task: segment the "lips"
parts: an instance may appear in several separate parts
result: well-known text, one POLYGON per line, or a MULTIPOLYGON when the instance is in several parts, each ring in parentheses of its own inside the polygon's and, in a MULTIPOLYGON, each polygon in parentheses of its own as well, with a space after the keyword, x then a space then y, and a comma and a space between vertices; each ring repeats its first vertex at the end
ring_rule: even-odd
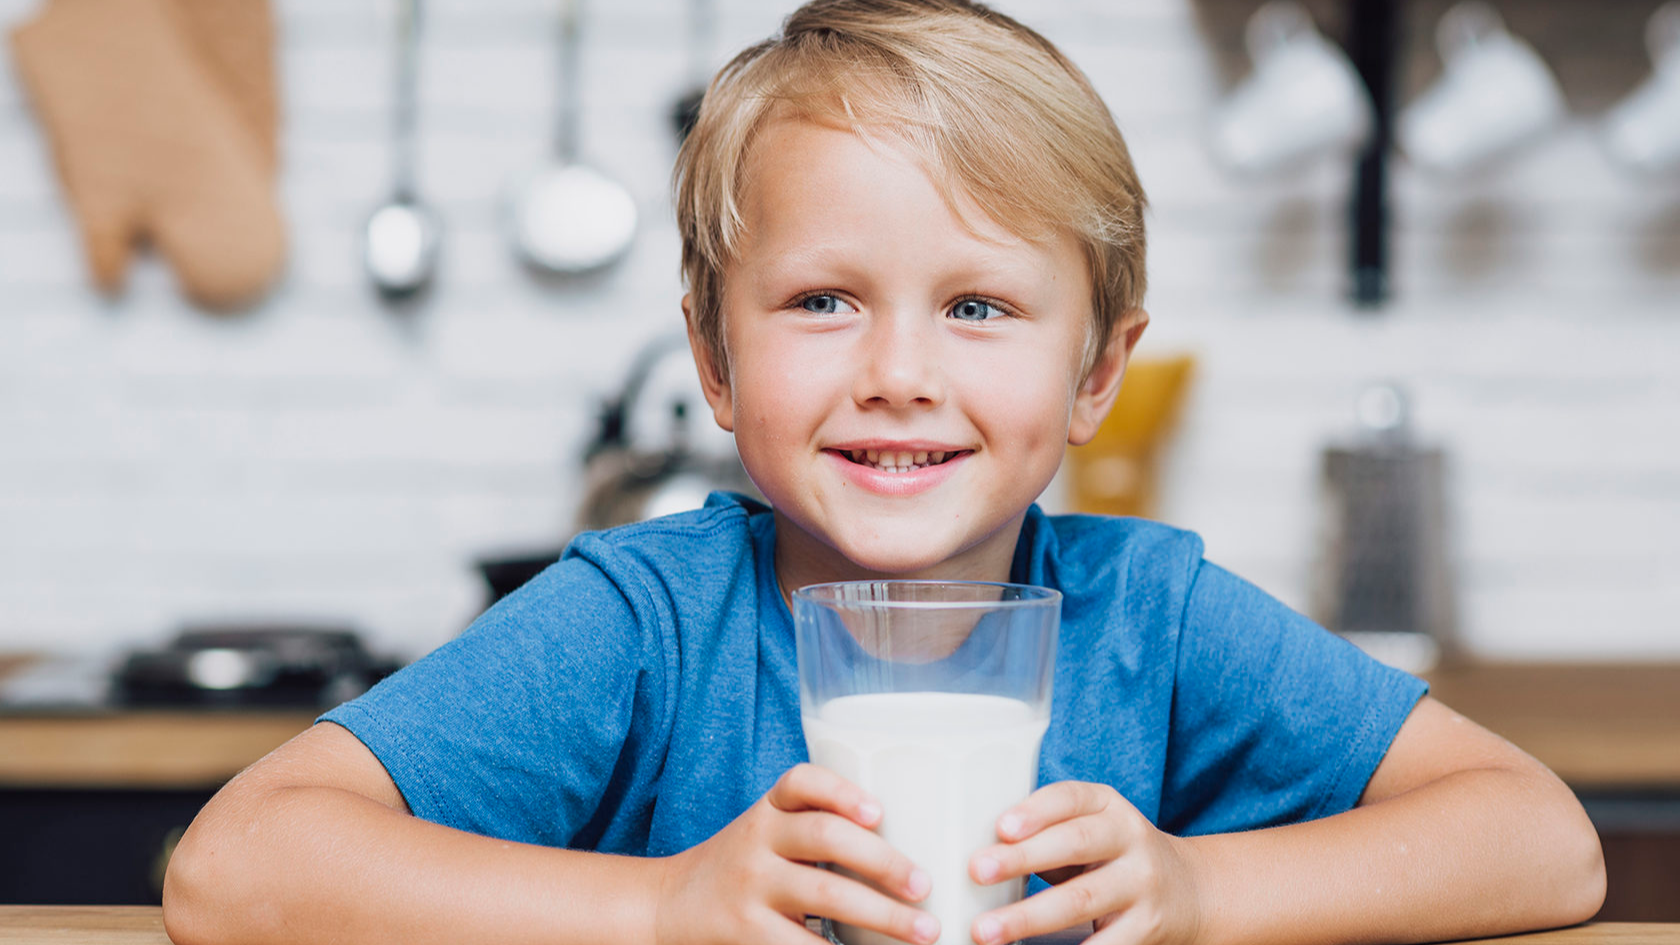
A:
POLYGON ((973 454, 972 450, 939 443, 911 443, 907 444, 847 444, 824 450, 847 480, 869 492, 888 497, 903 497, 926 491, 946 480, 973 454))

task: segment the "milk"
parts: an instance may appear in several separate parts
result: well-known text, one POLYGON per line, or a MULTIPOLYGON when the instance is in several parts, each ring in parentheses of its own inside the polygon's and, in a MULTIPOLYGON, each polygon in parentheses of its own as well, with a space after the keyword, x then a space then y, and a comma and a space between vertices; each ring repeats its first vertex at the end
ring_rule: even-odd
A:
MULTIPOLYGON (((968 878, 968 860, 981 848, 997 842, 996 818, 1031 793, 1036 784, 1040 744, 1049 722, 1024 702, 999 696, 926 692, 842 696, 825 703, 817 716, 803 719, 811 760, 851 780, 878 798, 884 811, 878 834, 931 875, 932 891, 919 905, 941 921, 940 945, 972 945, 971 924, 982 913, 1021 899, 1025 879, 980 886, 968 878)), ((836 935, 848 945, 903 945, 900 941, 880 933, 835 923, 836 935)))

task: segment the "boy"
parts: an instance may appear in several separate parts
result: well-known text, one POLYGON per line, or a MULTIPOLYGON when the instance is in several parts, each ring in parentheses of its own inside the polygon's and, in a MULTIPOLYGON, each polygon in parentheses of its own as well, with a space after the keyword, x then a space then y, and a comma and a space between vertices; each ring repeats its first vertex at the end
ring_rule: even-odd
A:
POLYGON ((744 51, 715 81, 677 167, 689 334, 706 396, 771 508, 720 495, 700 511, 577 538, 563 559, 448 645, 344 707, 231 782, 201 814, 177 849, 165 890, 165 923, 177 942, 813 943, 802 917, 824 915, 920 945, 989 945, 1084 925, 1103 943, 1328 942, 1457 938, 1582 921, 1598 909, 1604 886, 1597 837, 1571 793, 1537 762, 1424 696, 1421 682, 1383 668, 1202 558, 1195 536, 1145 522, 1045 515, 1031 504, 1055 473, 1065 443, 1090 439, 1113 400, 1143 327, 1143 195, 1113 121, 1082 75, 1037 33, 964 0, 817 0, 789 17, 781 37, 744 51), (804 761, 787 594, 805 583, 886 576, 1020 581, 1057 586, 1065 595, 1053 710, 1037 791, 998 819, 998 839, 970 859, 978 883, 1034 874, 1052 887, 954 930, 912 907, 928 893, 929 878, 871 830, 884 814, 858 787, 804 761), (821 862, 848 867, 867 883, 817 868, 821 862))

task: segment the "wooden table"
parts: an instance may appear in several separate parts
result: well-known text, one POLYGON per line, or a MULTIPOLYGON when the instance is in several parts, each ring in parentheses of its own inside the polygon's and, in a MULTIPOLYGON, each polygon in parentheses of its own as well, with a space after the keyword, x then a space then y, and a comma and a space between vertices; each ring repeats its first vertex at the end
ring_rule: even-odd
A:
MULTIPOLYGON (((0 906, 0 939, 11 945, 171 945, 163 929, 161 909, 157 907, 62 907, 0 906)), ((1559 930, 1486 940, 1493 945, 1680 945, 1680 924, 1598 923, 1559 930)), ((1030 945, 1067 945, 1078 940, 1076 936, 1064 934, 1029 940, 1030 945)))

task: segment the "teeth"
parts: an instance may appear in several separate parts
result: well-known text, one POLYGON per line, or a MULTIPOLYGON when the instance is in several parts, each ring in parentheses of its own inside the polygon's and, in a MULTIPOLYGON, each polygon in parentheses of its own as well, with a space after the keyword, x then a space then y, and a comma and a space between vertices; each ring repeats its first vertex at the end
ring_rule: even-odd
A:
POLYGON ((853 462, 873 466, 883 472, 901 473, 942 463, 948 459, 957 455, 957 451, 887 451, 856 449, 844 450, 853 462))

